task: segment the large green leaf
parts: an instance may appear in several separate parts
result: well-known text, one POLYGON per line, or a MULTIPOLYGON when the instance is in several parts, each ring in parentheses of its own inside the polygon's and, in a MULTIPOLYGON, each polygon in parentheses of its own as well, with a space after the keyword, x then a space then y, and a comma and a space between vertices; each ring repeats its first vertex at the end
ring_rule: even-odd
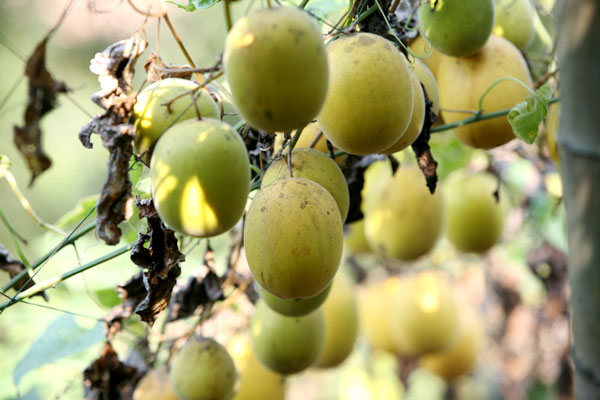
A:
POLYGON ((188 4, 181 3, 174 1, 166 1, 169 3, 176 5, 176 6, 189 12, 192 12, 196 10, 200 10, 208 8, 216 4, 222 0, 188 0, 188 4))
MULTIPOLYGON (((71 226, 80 222, 85 218, 96 205, 98 200, 98 195, 93 195, 82 198, 78 201, 73 209, 64 214, 56 223, 56 226, 60 228, 65 228, 71 226)), ((89 220, 91 221, 95 215, 95 210, 90 216, 89 220)))
POLYGON ((535 93, 535 96, 531 96, 524 101, 514 106, 509 113, 507 117, 515 135, 522 140, 531 145, 537 136, 539 126, 546 116, 548 111, 549 101, 552 97, 552 89, 546 84, 538 89, 535 93))
POLYGON ((64 357, 77 354, 85 350, 104 339, 104 329, 102 323, 98 322, 90 329, 79 326, 72 315, 67 314, 58 318, 48 325, 32 345, 29 350, 17 365, 13 372, 13 381, 16 387, 24 376, 29 372, 37 369, 45 365, 53 363, 64 357))

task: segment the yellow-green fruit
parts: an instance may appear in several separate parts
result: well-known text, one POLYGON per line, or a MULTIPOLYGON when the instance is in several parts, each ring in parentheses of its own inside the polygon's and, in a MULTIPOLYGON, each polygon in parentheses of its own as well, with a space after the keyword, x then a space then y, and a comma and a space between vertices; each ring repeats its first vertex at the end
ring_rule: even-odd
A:
POLYGON ((416 57, 422 57, 418 59, 423 62, 427 66, 434 76, 436 76, 439 63, 440 59, 442 55, 439 51, 434 48, 427 43, 423 36, 420 35, 412 41, 409 46, 410 50, 415 54, 416 57))
POLYGON ((419 361, 422 366, 435 373, 447 381, 452 381, 459 377, 470 373, 474 368, 481 353, 484 341, 485 334, 481 317, 473 310, 463 308, 460 313, 458 333, 455 341, 450 347, 443 351, 429 354, 422 356, 419 361))
POLYGON ((460 170, 448 177, 444 185, 445 205, 445 233, 449 240, 460 250, 466 252, 485 252, 493 246, 500 240, 503 229, 505 214, 505 194, 500 192, 498 202, 494 195, 498 187, 498 180, 489 173, 482 173, 470 175, 463 175, 460 170))
POLYGON ((433 47, 445 54, 455 57, 460 57, 472 55, 483 47, 492 31, 494 20, 494 5, 493 0, 440 0, 423 3, 418 9, 418 13, 421 24, 421 31, 430 41, 433 47))
POLYGON ((258 358, 266 367, 281 374, 291 374, 299 372, 307 368, 317 360, 322 350, 325 337, 325 322, 322 310, 320 309, 301 317, 292 317, 284 316, 270 309, 263 301, 259 301, 254 315, 251 322, 251 331, 253 347, 258 358))
POLYGON ((493 31, 494 34, 506 38, 521 50, 524 51, 535 37, 534 18, 534 7, 529 0, 495 0, 495 8, 496 14, 495 25, 493 31))
POLYGON ((346 229, 344 238, 344 242, 346 247, 350 252, 355 254, 366 253, 370 253, 371 250, 365 236, 364 229, 364 219, 346 225, 346 229))
POLYGON ((151 160, 151 174, 153 201, 160 217, 165 224, 176 231, 195 237, 211 237, 224 232, 233 227, 242 216, 248 196, 250 177, 249 162, 245 146, 238 134, 228 124, 216 120, 204 119, 183 122, 168 130, 157 143, 151 160))
POLYGON ((386 154, 392 154, 408 147, 416 140, 422 130, 425 118, 425 100, 423 90, 420 82, 416 74, 411 73, 411 78, 413 89, 413 109, 410 123, 404 133, 397 142, 389 148, 382 152, 386 154))
MULTIPOLYGON (((338 206, 342 221, 346 219, 349 208, 349 190, 344 176, 338 165, 331 158, 317 150, 309 148, 293 149, 292 156, 292 172, 294 177, 305 178, 313 181, 319 184, 329 191, 334 198, 338 206)), ((262 187, 268 185, 276 180, 289 178, 290 174, 287 157, 274 161, 265 173, 262 179, 262 187)))
POLYGON ((252 202, 247 214, 244 231, 245 248, 247 260, 254 277, 262 287, 278 297, 296 299, 313 297, 323 291, 332 280, 339 266, 342 253, 343 241, 342 222, 337 204, 329 192, 319 184, 304 178, 290 178, 278 180, 260 190, 252 202))
MULTIPOLYGON (((133 112, 135 121, 136 135, 134 146, 135 153, 140 154, 150 150, 162 134, 175 123, 197 118, 196 108, 192 105, 191 95, 176 98, 179 96, 198 88, 198 84, 189 80, 178 78, 168 78, 154 83, 139 93, 133 112), (177 98, 168 108, 165 103, 177 98)), ((195 96, 199 96, 196 102, 202 118, 209 118, 220 119, 220 110, 209 94, 202 90, 197 90, 195 96)))
POLYGON ((373 199, 372 209, 368 210, 365 219, 365 235, 372 249, 377 252, 387 257, 408 261, 413 260, 425 254, 431 250, 437 241, 442 225, 442 212, 443 206, 439 188, 432 196, 429 191, 422 173, 419 169, 413 166, 401 166, 393 177, 383 177, 380 188, 375 199, 373 199))
POLYGON ((415 61, 412 65, 413 69, 413 73, 417 76, 420 82, 424 87, 427 93, 428 98, 432 103, 431 109, 433 113, 439 116, 440 112, 440 97, 437 82, 433 74, 426 64, 419 59, 415 59, 415 61))
POLYGON ((290 316, 302 316, 312 312, 322 305, 328 296, 332 286, 331 282, 323 291, 316 295, 316 296, 304 299, 287 299, 281 298, 270 293, 259 285, 257 285, 260 293, 266 304, 273 310, 283 315, 290 316))
POLYGON ((225 348, 213 339, 209 338, 194 338, 189 340, 179 349, 171 364, 171 384, 178 397, 182 400, 228 400, 233 396, 234 386, 237 376, 233 361, 225 348))
POLYGON ((557 134, 560 122, 560 108, 559 103, 555 103, 550 105, 546 119, 546 137, 549 154, 560 168, 560 156, 558 151, 557 134))
POLYGON ((324 102, 328 84, 328 70, 327 57, 319 28, 312 18, 302 10, 294 7, 275 7, 255 11, 237 21, 226 37, 224 55, 224 65, 225 73, 235 104, 243 117, 250 125, 268 132, 291 131, 307 124, 314 119, 324 102))
POLYGON ((323 349, 319 358, 315 365, 319 367, 335 367, 344 361, 352 352, 358 333, 358 311, 355 297, 353 284, 349 277, 341 272, 334 280, 331 292, 325 301, 322 307, 325 318, 325 343, 323 349))
POLYGON ((232 400, 284 400, 285 396, 285 381, 283 376, 265 367, 257 358, 251 344, 249 336, 240 334, 233 337, 228 344, 227 348, 234 361, 235 365, 240 377, 238 387, 232 400))
POLYGON ((362 198, 361 211, 366 215, 370 214, 377 200, 380 196, 380 192, 385 186, 386 180, 392 176, 392 170, 388 160, 380 160, 372 163, 366 170, 364 174, 364 184, 361 193, 362 198))
MULTIPOLYGON (((444 109, 453 111, 442 111, 442 115, 446 123, 451 123, 471 117, 472 113, 456 112, 454 110, 477 110, 479 106, 479 99, 490 86, 499 79, 505 77, 512 77, 524 82, 527 86, 532 87, 532 80, 525 61, 518 49, 506 39, 491 34, 487 43, 481 51, 471 57, 465 58, 443 57, 440 63, 437 76, 440 93, 440 99, 444 109)), ((506 118, 493 118, 455 128, 453 131, 461 141, 473 147, 487 149, 501 145, 515 138, 512 129, 506 118)), ((509 108, 522 101, 531 94, 517 82, 504 80, 494 86, 485 97, 482 104, 484 114, 509 108)))
POLYGON ((133 400, 178 400, 177 396, 173 390, 169 378, 169 374, 166 368, 160 367, 149 371, 144 375, 137 385, 133 395, 133 400))
POLYGON ((407 128, 412 114, 413 94, 410 76, 405 57, 395 48, 393 43, 379 36, 368 33, 360 33, 336 40, 327 46, 330 68, 330 83, 326 101, 318 116, 318 122, 328 139, 339 148, 349 153, 362 155, 380 152, 388 148, 398 140, 407 128))
MULTIPOLYGON (((327 138, 323 133, 317 122, 310 122, 302 131, 295 148, 313 148, 325 154, 329 155, 329 150, 327 146, 327 138), (316 139, 316 144, 312 144, 316 139)), ((284 137, 281 135, 277 135, 275 139, 274 152, 276 152, 280 150, 282 146, 284 137)), ((336 162, 342 166, 348 155, 342 155, 335 158, 336 162)), ((333 147, 334 151, 338 150, 334 145, 333 147)))
POLYGON ((458 316, 459 312, 454 294, 448 282, 441 275, 431 272, 422 272, 417 275, 405 278, 401 292, 397 291, 388 308, 390 323, 390 335, 395 348, 402 349, 405 354, 418 355, 443 350, 454 342, 458 325, 458 316))
POLYGON ((384 281, 368 285, 359 298, 360 324, 362 332, 371 346, 384 350, 391 353, 402 354, 402 350, 397 348, 395 343, 391 337, 390 323, 391 323, 389 308, 398 292, 402 290, 402 281, 396 277, 390 277, 384 281))

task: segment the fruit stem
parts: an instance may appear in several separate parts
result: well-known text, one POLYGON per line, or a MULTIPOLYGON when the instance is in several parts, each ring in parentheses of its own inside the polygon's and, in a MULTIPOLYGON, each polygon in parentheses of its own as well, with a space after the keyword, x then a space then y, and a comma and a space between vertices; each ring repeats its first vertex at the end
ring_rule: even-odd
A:
POLYGON ((227 30, 230 31, 232 27, 232 21, 230 5, 230 0, 226 0, 222 1, 224 2, 225 15, 227 26, 227 30))
MULTIPOLYGON (((170 30, 180 49, 184 55, 187 61, 191 67, 196 68, 196 66, 186 49, 182 42, 181 38, 176 31, 169 18, 167 12, 166 14, 166 10, 162 17, 167 24, 170 30)), ((199 72, 196 72, 196 76, 200 83, 204 83, 204 80, 202 76, 199 72)))
POLYGON ((302 1, 298 7, 298 8, 303 9, 305 8, 309 1, 310 0, 302 0, 302 1))

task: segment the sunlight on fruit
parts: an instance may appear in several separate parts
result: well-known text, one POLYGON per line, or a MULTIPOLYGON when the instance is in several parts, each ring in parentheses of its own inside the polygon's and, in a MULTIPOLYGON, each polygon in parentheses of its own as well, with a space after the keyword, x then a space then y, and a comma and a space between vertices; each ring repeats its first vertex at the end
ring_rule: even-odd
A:
POLYGON ((180 218, 184 231, 191 232, 197 232, 203 229, 214 230, 218 229, 218 218, 214 211, 205 194, 198 177, 193 177, 185 183, 182 193, 182 197, 180 209, 180 218), (202 207, 198 205, 205 205, 202 207))

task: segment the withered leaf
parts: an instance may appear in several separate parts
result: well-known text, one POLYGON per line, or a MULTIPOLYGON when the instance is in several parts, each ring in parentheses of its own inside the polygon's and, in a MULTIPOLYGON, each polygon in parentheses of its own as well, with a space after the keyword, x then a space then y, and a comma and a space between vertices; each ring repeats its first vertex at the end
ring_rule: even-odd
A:
POLYGON ((101 90, 92 96, 93 101, 106 110, 104 114, 98 115, 82 128, 79 134, 79 138, 85 148, 91 148, 92 144, 90 140, 91 135, 95 133, 101 136, 103 146, 109 150, 110 154, 108 164, 108 176, 100 194, 97 205, 97 234, 106 244, 113 245, 119 242, 121 235, 121 230, 117 227, 126 217, 127 204, 131 201, 131 182, 129 178, 129 162, 133 153, 133 142, 135 135, 135 128, 130 122, 136 95, 128 95, 132 88, 133 69, 135 62, 147 46, 147 42, 141 38, 139 33, 130 38, 114 43, 101 53, 97 53, 90 66, 91 71, 99 76, 101 90))
POLYGON ((106 316, 104 320, 107 325, 107 336, 110 340, 113 336, 113 335, 121 330, 123 320, 128 318, 134 313, 137 306, 143 301, 147 294, 146 288, 143 281, 143 272, 141 271, 132 276, 127 282, 117 286, 117 291, 122 303, 114 307, 112 311, 106 316))
POLYGON ((364 185, 364 173, 370 164, 376 161, 385 159, 385 155, 374 154, 366 156, 348 155, 342 169, 347 182, 350 196, 350 202, 348 215, 345 223, 350 223, 363 219, 363 214, 361 210, 362 196, 361 192, 364 185))
MULTIPOLYGON (((10 255, 7 249, 0 243, 0 270, 6 271, 9 275, 11 279, 17 275, 25 269, 25 265, 21 261, 13 259, 10 255)), ((35 282, 31 279, 29 274, 25 274, 14 286, 14 289, 18 290, 24 290, 29 288, 35 285, 35 282)), ((46 300, 48 299, 44 291, 43 291, 35 295, 40 295, 46 300)))
POLYGON ((39 174, 51 167, 51 161, 42 148, 41 142, 42 138, 40 123, 43 116, 56 107, 57 93, 65 93, 69 90, 64 82, 54 80, 45 65, 46 45, 50 36, 46 36, 37 46, 27 61, 24 74, 28 77, 28 99, 24 117, 25 126, 14 126, 14 141, 18 149, 24 157, 32 174, 30 187, 39 174))
POLYGON ((190 277, 186 285, 179 290, 174 294, 170 310, 169 321, 173 321, 191 316, 199 306, 204 306, 208 304, 223 300, 225 299, 221 286, 224 280, 220 278, 211 270, 202 278, 195 276, 190 277))
POLYGON ((437 116, 432 112, 431 107, 432 103, 428 98, 425 90, 423 88, 426 100, 426 108, 424 124, 422 130, 416 140, 411 146, 418 162, 419 167, 425 176, 427 186, 431 194, 435 193, 438 178, 436 170, 437 168, 437 163, 433 157, 429 145, 430 133, 431 125, 436 122, 437 116))
POLYGON ((135 387, 141 376, 140 372, 135 368, 119 361, 118 356, 109 342, 107 342, 100 355, 92 364, 85 369, 83 373, 84 379, 84 391, 86 400, 128 400, 132 398, 135 387))
POLYGON ((190 66, 186 65, 174 65, 170 66, 166 65, 158 54, 154 51, 152 51, 150 57, 145 61, 144 68, 146 71, 146 80, 151 83, 168 78, 173 78, 190 79, 193 73, 189 71, 190 66))

